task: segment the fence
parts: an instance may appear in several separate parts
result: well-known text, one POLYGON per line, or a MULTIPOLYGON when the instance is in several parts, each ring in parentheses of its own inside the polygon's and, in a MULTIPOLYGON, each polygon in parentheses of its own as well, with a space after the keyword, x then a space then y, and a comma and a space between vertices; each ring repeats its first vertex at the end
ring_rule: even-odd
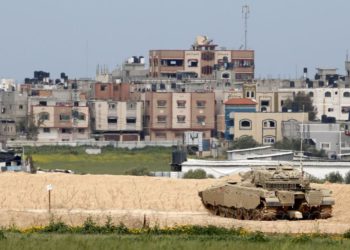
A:
POLYGON ((156 146, 169 147, 177 145, 180 143, 176 140, 172 141, 126 141, 122 142, 116 141, 101 141, 87 140, 83 141, 65 142, 44 142, 36 141, 18 140, 13 141, 8 141, 7 144, 8 147, 16 147, 31 146, 35 147, 46 146, 73 146, 71 147, 81 146, 100 147, 111 146, 117 148, 127 148, 131 149, 136 148, 142 148, 148 146, 156 146))

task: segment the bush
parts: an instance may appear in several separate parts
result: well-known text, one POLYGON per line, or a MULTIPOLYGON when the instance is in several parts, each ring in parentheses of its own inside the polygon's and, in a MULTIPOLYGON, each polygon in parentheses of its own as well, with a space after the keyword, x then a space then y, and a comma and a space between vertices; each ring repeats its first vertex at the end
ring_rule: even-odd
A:
POLYGON ((201 169, 198 169, 194 170, 190 170, 184 174, 183 178, 186 179, 203 179, 207 178, 207 175, 205 171, 201 169))
POLYGON ((347 230, 343 235, 343 237, 349 239, 350 237, 350 230, 347 230))
POLYGON ((230 149, 243 149, 256 147, 260 145, 257 141, 256 142, 252 136, 245 136, 234 140, 233 145, 230 149))
POLYGON ((339 172, 340 171, 335 171, 337 172, 330 172, 330 173, 326 175, 325 180, 330 182, 333 183, 342 183, 344 182, 344 178, 343 177, 339 172))
POLYGON ((135 168, 125 171, 126 176, 127 175, 140 176, 150 176, 150 171, 146 168, 141 167, 139 168, 135 168))
POLYGON ((350 184, 350 171, 348 171, 345 175, 345 176, 344 180, 346 184, 350 184))

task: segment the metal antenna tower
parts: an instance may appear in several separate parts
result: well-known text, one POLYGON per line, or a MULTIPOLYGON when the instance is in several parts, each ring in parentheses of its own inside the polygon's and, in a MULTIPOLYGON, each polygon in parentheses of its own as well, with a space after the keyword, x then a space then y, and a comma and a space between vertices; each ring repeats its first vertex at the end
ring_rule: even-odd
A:
POLYGON ((243 7, 242 5, 242 14, 244 21, 245 37, 244 45, 244 49, 247 50, 247 41, 248 25, 248 20, 250 12, 250 9, 248 5, 244 5, 243 7))

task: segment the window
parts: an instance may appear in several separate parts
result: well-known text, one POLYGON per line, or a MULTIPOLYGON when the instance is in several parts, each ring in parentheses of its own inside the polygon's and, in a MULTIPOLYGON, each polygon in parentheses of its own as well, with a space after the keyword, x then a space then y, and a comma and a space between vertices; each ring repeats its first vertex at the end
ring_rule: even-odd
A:
POLYGON ((264 121, 263 122, 263 127, 266 128, 276 128, 276 121, 272 120, 266 120, 264 121))
POLYGON ((269 100, 262 100, 261 102, 261 106, 269 106, 269 100))
POLYGON ((275 142, 275 137, 271 136, 267 136, 263 138, 263 143, 266 144, 274 144, 275 142))
POLYGON ((261 112, 267 112, 267 108, 265 107, 261 107, 261 112))
POLYGON ((343 97, 350 97, 350 92, 344 92, 343 95, 343 97))
POLYGON ((167 117, 163 115, 159 115, 158 117, 157 115, 157 122, 160 123, 166 123, 167 117))
POLYGON ((75 107, 78 107, 79 106, 79 102, 77 101, 75 101, 74 104, 75 107))
POLYGON ((240 129, 251 129, 251 125, 252 125, 250 120, 241 120, 240 123, 240 129))
POLYGON ((205 108, 206 104, 206 101, 204 100, 197 100, 196 102, 197 108, 205 108))
POLYGON ((222 79, 229 79, 230 77, 230 73, 223 73, 222 75, 222 79))
POLYGON ((78 131, 78 133, 83 134, 85 133, 85 129, 81 128, 79 128, 78 131))
POLYGON ((43 132, 46 133, 50 133, 50 128, 43 128, 43 132))
POLYGON ((179 139, 183 138, 184 133, 180 132, 176 132, 175 134, 175 138, 179 139))
POLYGON ((106 85, 101 85, 100 88, 101 91, 106 91, 107 87, 106 85))
POLYGON ((327 91, 326 93, 325 91, 325 97, 331 97, 331 92, 327 91))
POLYGON ((197 116, 197 123, 203 125, 204 126, 205 125, 205 121, 206 117, 204 116, 197 116))
POLYGON ((135 110, 136 108, 136 102, 128 102, 127 105, 127 109, 130 110, 135 110))
POLYGON ((45 101, 39 101, 39 106, 47 106, 47 102, 45 101))
POLYGON ((41 112, 39 115, 39 120, 42 121, 49 120, 50 115, 49 114, 48 112, 41 112))
POLYGON ((251 91, 251 97, 254 98, 254 93, 255 92, 251 91))
POLYGON ((328 108, 328 112, 333 112, 334 110, 334 108, 328 108))
POLYGON ((78 120, 85 120, 86 119, 86 115, 83 113, 79 112, 78 116, 78 120))
POLYGON ((166 107, 167 101, 165 100, 158 100, 157 102, 157 106, 160 107, 166 107))
POLYGON ((312 92, 310 92, 308 93, 309 97, 314 97, 314 93, 312 92))
POLYGON ((196 59, 189 59, 187 62, 188 67, 198 67, 198 60, 196 59))
POLYGON ((19 109, 22 110, 23 110, 23 105, 19 105, 19 109))
POLYGON ((68 114, 60 114, 59 116, 59 120, 62 121, 69 121, 70 119, 70 115, 68 114))
POLYGON ((214 52, 203 52, 201 56, 202 58, 202 60, 206 61, 210 61, 214 60, 215 55, 214 52))
POLYGON ((108 124, 116 124, 118 119, 117 117, 113 116, 109 116, 107 119, 108 124))
POLYGON ((182 115, 178 115, 177 118, 177 123, 185 123, 186 116, 182 115))
POLYGON ((116 104, 114 103, 110 103, 109 105, 109 109, 116 109, 116 104))
POLYGON ((155 134, 156 138, 162 139, 166 139, 166 133, 164 132, 156 132, 155 134))
POLYGON ((246 97, 248 97, 249 99, 250 95, 250 91, 247 91, 246 93, 246 97))
POLYGON ((324 149, 330 149, 330 143, 321 143, 321 148, 324 149))
POLYGON ((186 106, 186 101, 184 100, 178 100, 177 103, 177 107, 180 108, 185 108, 186 106))
POLYGON ((61 132, 64 134, 70 134, 71 132, 71 130, 67 128, 62 128, 61 132))
POLYGON ((344 113, 349 113, 350 111, 350 106, 342 106, 341 110, 343 114, 344 113))
POLYGON ((126 119, 126 123, 129 124, 135 124, 136 122, 136 117, 127 117, 126 119))
POLYGON ((201 72, 202 70, 202 74, 207 75, 211 75, 213 70, 214 69, 210 66, 203 66, 201 72))

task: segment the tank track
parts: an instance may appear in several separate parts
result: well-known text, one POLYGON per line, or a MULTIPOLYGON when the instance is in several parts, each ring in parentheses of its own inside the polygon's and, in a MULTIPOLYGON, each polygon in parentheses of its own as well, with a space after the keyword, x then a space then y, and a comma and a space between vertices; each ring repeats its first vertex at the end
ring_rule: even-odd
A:
MULTIPOLYGON (((267 207, 263 204, 256 209, 234 208, 230 208, 218 205, 214 206, 206 203, 205 207, 214 215, 220 216, 222 217, 238 219, 243 220, 255 220, 262 221, 260 220, 268 221, 280 219, 288 219, 288 215, 287 212, 277 207, 267 207)), ((332 206, 320 206, 322 207, 310 209, 312 210, 302 212, 303 216, 303 219, 313 220, 314 219, 326 219, 332 216, 332 206)))

